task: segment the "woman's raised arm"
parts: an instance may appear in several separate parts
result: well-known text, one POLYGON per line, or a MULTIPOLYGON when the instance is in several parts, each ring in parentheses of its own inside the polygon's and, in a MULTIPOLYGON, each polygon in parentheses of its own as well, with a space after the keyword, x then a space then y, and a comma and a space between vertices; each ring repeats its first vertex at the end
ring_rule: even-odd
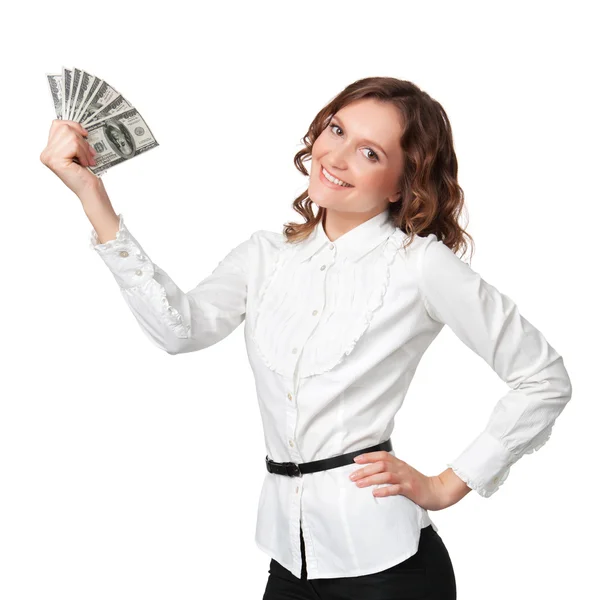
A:
POLYGON ((106 232, 115 229, 114 237, 103 242, 101 235, 94 227, 91 234, 90 247, 97 252, 113 275, 127 304, 144 333, 156 346, 172 355, 204 349, 223 339, 242 323, 246 314, 247 281, 251 256, 259 232, 254 233, 227 254, 210 274, 188 292, 183 292, 167 273, 154 263, 125 225, 123 215, 115 215, 117 227, 111 225, 110 216, 101 217, 97 202, 85 205, 92 224, 100 223, 106 232))

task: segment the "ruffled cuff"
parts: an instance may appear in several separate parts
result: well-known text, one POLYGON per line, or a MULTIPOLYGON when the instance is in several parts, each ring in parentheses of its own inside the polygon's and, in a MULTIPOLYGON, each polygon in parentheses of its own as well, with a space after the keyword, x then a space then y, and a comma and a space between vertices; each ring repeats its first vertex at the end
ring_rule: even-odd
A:
POLYGON ((97 232, 93 228, 90 237, 90 248, 98 253, 112 273, 121 289, 125 290, 142 285, 154 277, 154 266, 152 262, 146 255, 142 247, 131 234, 125 225, 122 214, 119 214, 119 227, 115 238, 104 243, 99 243, 97 232))
POLYGON ((126 230, 128 235, 129 233, 125 227, 123 215, 119 213, 119 223, 118 230, 116 234, 116 238, 113 240, 109 240, 103 244, 100 245, 98 235, 95 229, 92 229, 90 236, 90 249, 95 250, 97 246, 108 248, 117 241, 124 241, 126 234, 126 230))
POLYGON ((511 467, 519 458, 505 449, 503 445, 485 430, 453 461, 447 464, 468 486, 483 497, 488 497, 495 493, 507 478, 511 467))

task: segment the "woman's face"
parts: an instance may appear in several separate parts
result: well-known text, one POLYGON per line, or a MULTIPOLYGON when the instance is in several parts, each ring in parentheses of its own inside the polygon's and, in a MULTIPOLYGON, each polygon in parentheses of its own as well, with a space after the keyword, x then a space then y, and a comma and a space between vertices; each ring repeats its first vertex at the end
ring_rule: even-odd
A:
POLYGON ((389 202, 398 200, 398 183, 403 167, 403 154, 399 143, 402 131, 401 115, 394 105, 366 97, 345 106, 333 115, 328 125, 315 141, 313 147, 308 195, 315 204, 330 211, 350 213, 368 213, 364 216, 373 216, 388 208, 389 202), (322 171, 323 167, 332 175, 350 186, 343 186, 327 181, 322 171))

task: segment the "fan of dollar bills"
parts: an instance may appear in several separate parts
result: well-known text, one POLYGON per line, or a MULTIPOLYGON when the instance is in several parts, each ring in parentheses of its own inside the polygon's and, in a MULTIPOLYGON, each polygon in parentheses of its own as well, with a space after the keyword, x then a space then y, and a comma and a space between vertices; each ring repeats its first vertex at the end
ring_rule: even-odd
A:
POLYGON ((46 74, 57 118, 81 123, 88 132, 87 141, 96 150, 96 165, 86 168, 99 177, 111 167, 130 159, 159 145, 139 111, 116 90, 104 80, 78 68, 67 69, 63 66, 60 74, 46 74))

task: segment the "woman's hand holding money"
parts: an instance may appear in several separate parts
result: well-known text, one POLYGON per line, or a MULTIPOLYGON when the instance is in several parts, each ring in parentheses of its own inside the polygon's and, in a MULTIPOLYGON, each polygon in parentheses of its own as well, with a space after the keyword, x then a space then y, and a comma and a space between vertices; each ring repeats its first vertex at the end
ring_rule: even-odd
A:
POLYGON ((68 120, 54 119, 51 126, 47 145, 40 155, 41 162, 57 175, 74 193, 80 197, 90 189, 102 184, 101 180, 86 168, 95 164, 94 156, 95 152, 86 139, 87 131, 79 122, 68 120))

